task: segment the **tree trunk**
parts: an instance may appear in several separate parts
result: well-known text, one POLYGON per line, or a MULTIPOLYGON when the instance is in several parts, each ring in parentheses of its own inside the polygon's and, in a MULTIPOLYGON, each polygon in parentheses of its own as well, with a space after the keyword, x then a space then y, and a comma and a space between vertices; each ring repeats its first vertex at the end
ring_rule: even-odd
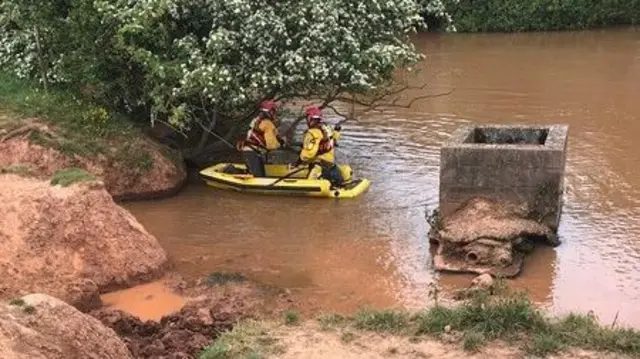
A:
POLYGON ((45 93, 49 92, 48 91, 47 68, 42 49, 40 41, 40 37, 38 27, 34 25, 35 39, 36 47, 38 60, 40 68, 40 73, 42 80, 45 93))
POLYGON ((213 115, 211 120, 207 127, 204 131, 197 146, 196 147, 196 153, 200 153, 204 148, 209 138, 209 136, 215 127, 217 122, 217 113, 213 111, 213 115))

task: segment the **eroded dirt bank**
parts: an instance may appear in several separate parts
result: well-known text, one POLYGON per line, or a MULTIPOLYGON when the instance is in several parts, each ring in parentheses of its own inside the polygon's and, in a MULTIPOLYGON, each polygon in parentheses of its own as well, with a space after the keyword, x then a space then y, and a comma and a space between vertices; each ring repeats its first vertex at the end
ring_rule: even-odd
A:
POLYGON ((113 330, 105 327, 97 320, 81 312, 60 300, 43 294, 31 294, 20 299, 16 299, 9 303, 0 303, 0 357, 15 359, 66 359, 79 358, 102 359, 124 359, 132 358, 127 348, 113 330))
POLYGON ((127 211, 115 203, 101 182, 92 181, 74 184, 68 187, 53 186, 48 182, 4 173, 0 178, 0 240, 2 244, 0 248, 0 297, 10 299, 23 294, 36 292, 48 294, 64 300, 82 310, 89 310, 100 305, 98 293, 147 281, 161 275, 167 262, 167 255, 156 239, 127 211))
POLYGON ((40 178, 47 178, 58 170, 70 167, 79 167, 98 177, 103 181, 108 192, 117 200, 134 200, 166 197, 175 194, 186 184, 186 168, 179 158, 172 159, 169 151, 149 138, 141 134, 135 139, 123 138, 103 146, 109 147, 101 149, 102 153, 79 155, 76 150, 66 148, 74 145, 65 142, 64 137, 59 135, 52 125, 47 125, 38 120, 32 120, 27 124, 10 131, 0 129, 0 168, 15 167, 26 167, 29 173, 40 178))

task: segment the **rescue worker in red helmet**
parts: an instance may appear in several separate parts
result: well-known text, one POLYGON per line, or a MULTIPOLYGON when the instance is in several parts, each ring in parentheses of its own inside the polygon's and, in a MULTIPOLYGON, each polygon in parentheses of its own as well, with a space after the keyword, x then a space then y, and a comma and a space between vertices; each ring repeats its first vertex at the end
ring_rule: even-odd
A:
POLYGON ((308 129, 304 134, 303 145, 299 158, 293 166, 298 166, 303 163, 313 164, 312 168, 309 175, 310 179, 324 178, 330 181, 334 187, 343 184, 343 177, 341 172, 335 162, 335 146, 340 137, 340 125, 334 128, 324 123, 322 112, 318 107, 314 106, 306 109, 305 113, 308 129))
POLYGON ((274 101, 266 100, 260 104, 259 113, 251 122, 245 138, 238 142, 237 146, 238 150, 242 151, 249 171, 256 177, 266 177, 265 168, 266 158, 268 151, 277 150, 286 143, 279 135, 276 123, 276 105, 274 101))

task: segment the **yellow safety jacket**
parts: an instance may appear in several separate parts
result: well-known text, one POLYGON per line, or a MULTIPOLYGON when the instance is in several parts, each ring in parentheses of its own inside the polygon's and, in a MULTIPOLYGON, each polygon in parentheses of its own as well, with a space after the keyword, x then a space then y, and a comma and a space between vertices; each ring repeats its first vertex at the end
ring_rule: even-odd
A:
POLYGON ((335 145, 340 137, 340 132, 333 130, 329 125, 323 124, 321 126, 309 128, 304 135, 303 146, 300 155, 300 159, 305 162, 311 162, 315 163, 326 162, 333 164, 335 161, 335 145))
MULTIPOLYGON (((282 147, 278 139, 278 130, 274 122, 270 119, 256 117, 250 124, 250 128, 247 133, 246 140, 246 144, 260 150, 267 150, 271 151, 282 147)), ((250 146, 245 146, 244 150, 251 150, 250 146)))

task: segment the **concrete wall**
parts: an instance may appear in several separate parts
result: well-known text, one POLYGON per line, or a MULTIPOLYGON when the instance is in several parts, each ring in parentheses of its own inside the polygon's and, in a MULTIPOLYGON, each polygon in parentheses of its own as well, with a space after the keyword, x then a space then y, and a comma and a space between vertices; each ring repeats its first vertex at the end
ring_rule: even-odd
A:
POLYGON ((561 212, 564 180, 568 127, 559 125, 547 126, 493 125, 485 126, 465 126, 457 130, 441 149, 440 166, 440 214, 445 217, 456 211, 463 203, 474 197, 480 196, 519 203, 525 202, 532 211, 531 217, 542 221, 553 229, 557 229, 561 212), (536 129, 546 132, 545 144, 511 144, 477 143, 476 128, 509 132, 536 129))

